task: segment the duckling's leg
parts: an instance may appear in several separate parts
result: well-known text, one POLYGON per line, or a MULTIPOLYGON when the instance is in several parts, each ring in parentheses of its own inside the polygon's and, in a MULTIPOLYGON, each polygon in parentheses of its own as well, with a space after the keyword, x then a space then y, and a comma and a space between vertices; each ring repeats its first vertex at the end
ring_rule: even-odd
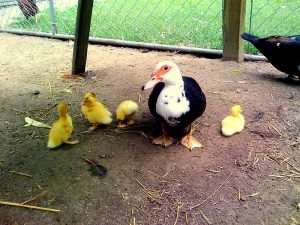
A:
POLYGON ((166 147, 170 145, 174 142, 171 137, 169 137, 164 127, 164 125, 162 125, 162 129, 163 133, 162 136, 159 137, 153 140, 153 143, 159 145, 164 145, 162 146, 166 147))
POLYGON ((128 119, 127 124, 127 125, 131 125, 135 124, 135 121, 131 120, 133 119, 128 119))
POLYGON ((92 128, 91 126, 87 131, 80 132, 84 134, 85 133, 89 133, 96 129, 97 128, 97 124, 93 124, 92 128))
POLYGON ((120 128, 124 128, 128 126, 122 122, 124 121, 119 121, 117 127, 120 128))
POLYGON ((188 134, 184 137, 182 138, 181 143, 183 145, 189 149, 192 150, 194 148, 199 147, 201 147, 199 148, 204 147, 201 143, 196 140, 192 135, 195 129, 194 130, 194 126, 193 129, 191 124, 190 126, 190 130, 188 134))
POLYGON ((72 140, 68 140, 63 143, 65 144, 69 144, 72 145, 77 144, 80 142, 78 140, 70 141, 72 140))
POLYGON ((131 119, 128 119, 125 124, 124 121, 119 121, 118 126, 116 127, 120 128, 124 128, 130 125, 136 124, 134 123, 136 122, 131 119))

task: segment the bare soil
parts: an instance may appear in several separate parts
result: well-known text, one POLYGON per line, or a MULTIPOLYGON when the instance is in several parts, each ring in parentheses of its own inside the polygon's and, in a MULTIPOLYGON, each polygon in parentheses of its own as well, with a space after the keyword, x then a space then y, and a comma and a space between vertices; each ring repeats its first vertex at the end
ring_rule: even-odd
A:
POLYGON ((300 95, 299 82, 292 82, 266 62, 226 62, 216 59, 208 59, 190 55, 93 45, 89 45, 87 68, 88 72, 85 78, 76 80, 62 79, 62 75, 70 73, 73 43, 56 40, 12 35, 1 33, 0 38, 0 78, 1 82, 0 93, 0 200, 19 203, 38 197, 25 204, 61 210, 59 213, 0 205, 0 224, 52 224, 108 224, 112 225, 129 224, 245 224, 249 225, 256 224, 299 224, 300 220, 298 205, 300 201, 300 151, 299 147, 300 113, 300 95), (205 147, 191 151, 177 144, 165 148, 151 144, 151 139, 159 135, 159 129, 147 106, 149 91, 142 93, 139 111, 135 117, 136 124, 127 129, 118 129, 115 121, 107 127, 101 127, 90 134, 80 134, 90 126, 81 113, 80 106, 83 95, 89 91, 95 92, 99 100, 106 101, 108 109, 114 112, 118 104, 125 99, 138 100, 141 86, 148 80, 155 64, 164 59, 175 61, 183 73, 194 77, 199 83, 207 97, 207 110, 198 120, 194 135, 205 147), (46 146, 49 129, 30 126, 25 128, 23 119, 27 116, 50 125, 57 117, 55 105, 61 101, 69 103, 75 129, 72 139, 78 139, 80 143, 72 146, 65 145, 50 151, 46 146), (241 103, 247 126, 241 133, 228 138, 220 135, 220 123, 234 103, 241 103), (108 169, 108 173, 103 177, 92 176, 82 156, 96 160, 108 169), (25 173, 33 177, 16 174, 10 171, 25 173))

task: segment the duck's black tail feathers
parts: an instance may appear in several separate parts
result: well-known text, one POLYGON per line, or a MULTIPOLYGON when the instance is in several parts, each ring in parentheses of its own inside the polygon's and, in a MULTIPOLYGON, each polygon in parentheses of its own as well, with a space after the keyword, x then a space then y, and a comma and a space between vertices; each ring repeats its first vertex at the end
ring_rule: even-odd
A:
POLYGON ((256 41, 260 38, 251 34, 245 33, 244 32, 241 36, 243 39, 248 41, 252 43, 256 42, 256 41))

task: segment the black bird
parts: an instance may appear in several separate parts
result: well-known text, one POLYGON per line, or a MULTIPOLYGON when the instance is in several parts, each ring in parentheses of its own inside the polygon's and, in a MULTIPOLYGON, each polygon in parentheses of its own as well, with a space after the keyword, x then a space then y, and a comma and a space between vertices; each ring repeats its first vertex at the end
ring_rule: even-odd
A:
POLYGON ((148 104, 150 111, 157 120, 161 122, 162 126, 163 135, 153 141, 153 143, 167 146, 173 143, 174 140, 180 140, 180 143, 191 150, 196 147, 202 147, 201 143, 194 139, 192 135, 193 131, 192 124, 196 119, 202 115, 206 107, 206 98, 199 85, 192 77, 182 76, 178 67, 175 63, 168 61, 164 61, 159 63, 158 63, 150 79, 142 88, 142 90, 154 87, 149 99, 148 104))
POLYGON ((290 78, 296 75, 300 80, 300 35, 288 36, 273 36, 262 38, 246 33, 244 33, 240 36, 244 39, 252 43, 268 60, 275 68, 289 75, 290 78))

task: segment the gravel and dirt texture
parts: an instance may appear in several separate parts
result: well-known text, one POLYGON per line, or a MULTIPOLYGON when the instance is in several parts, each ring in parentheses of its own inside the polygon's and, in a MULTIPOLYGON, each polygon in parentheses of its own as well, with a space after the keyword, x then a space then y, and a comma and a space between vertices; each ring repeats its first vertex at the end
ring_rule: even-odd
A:
POLYGON ((0 201, 20 203, 30 200, 26 205, 58 209, 57 213, 11 206, 0 205, 0 224, 28 225, 33 224, 107 224, 111 225, 136 224, 159 224, 163 225, 184 224, 254 224, 265 225, 299 224, 300 182, 300 151, 299 147, 300 113, 300 95, 299 82, 287 81, 286 76, 265 62, 224 62, 218 59, 209 59, 188 55, 103 46, 89 45, 87 72, 85 79, 61 79, 62 75, 70 73, 73 42, 12 35, 1 33, 0 38, 0 91, 0 201), (189 150, 180 145, 173 145, 165 148, 151 144, 152 138, 159 136, 159 130, 147 106, 149 91, 142 93, 139 89, 149 78, 156 63, 165 59, 175 61, 182 72, 195 78, 207 96, 207 107, 205 113, 198 119, 194 135, 205 147, 200 149, 189 150), (113 113, 120 102, 126 99, 138 100, 139 92, 141 96, 140 110, 135 117, 136 124, 126 129, 118 129, 115 121, 107 127, 101 127, 89 134, 81 134, 90 126, 81 113, 80 106, 83 95, 89 91, 95 92, 99 100, 104 101, 113 113), (29 117, 51 125, 57 118, 56 106, 61 100, 69 103, 75 131, 71 138, 81 141, 76 145, 64 145, 52 151, 46 147, 48 128, 25 127, 24 117, 29 117), (220 123, 235 103, 241 104, 246 121, 246 128, 239 134, 226 138, 220 134, 220 123), (104 177, 91 176, 88 165, 81 156, 96 160, 109 171, 104 177), (31 177, 21 175, 14 172, 25 173, 31 177))

